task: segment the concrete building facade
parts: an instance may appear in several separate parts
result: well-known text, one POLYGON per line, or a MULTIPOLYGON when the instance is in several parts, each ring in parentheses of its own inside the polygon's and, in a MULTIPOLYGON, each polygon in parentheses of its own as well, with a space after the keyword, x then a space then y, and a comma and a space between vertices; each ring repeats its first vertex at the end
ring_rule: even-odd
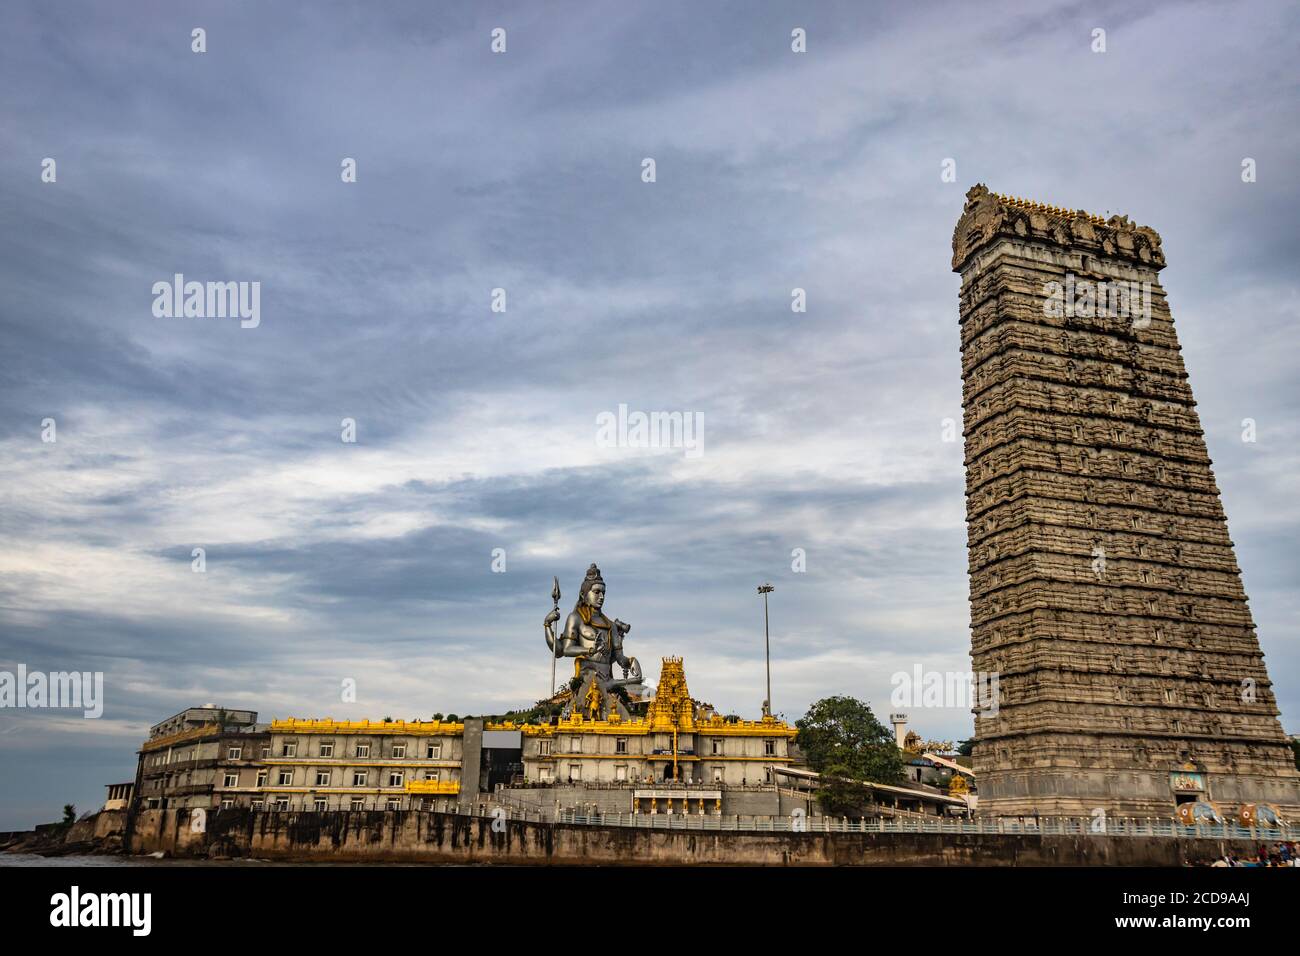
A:
POLYGON ((269 735, 251 723, 236 727, 214 723, 194 726, 175 733, 154 737, 144 743, 139 753, 136 781, 132 798, 138 806, 151 809, 212 808, 235 805, 241 780, 250 779, 269 742, 269 735))

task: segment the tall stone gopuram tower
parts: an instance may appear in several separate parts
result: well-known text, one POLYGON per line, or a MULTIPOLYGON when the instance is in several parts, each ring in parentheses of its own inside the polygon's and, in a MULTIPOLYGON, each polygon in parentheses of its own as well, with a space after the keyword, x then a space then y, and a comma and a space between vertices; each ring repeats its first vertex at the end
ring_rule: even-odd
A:
POLYGON ((1293 818, 1300 816, 1300 783, 1263 660, 1168 305, 1157 280, 1165 261, 1157 232, 1128 222, 1000 196, 979 185, 970 190, 953 238, 953 270, 961 274, 960 310, 973 670, 998 674, 997 709, 976 717, 974 756, 981 813, 1067 815, 1171 816, 1182 802, 1213 801, 1226 816, 1253 802, 1271 802, 1293 818))

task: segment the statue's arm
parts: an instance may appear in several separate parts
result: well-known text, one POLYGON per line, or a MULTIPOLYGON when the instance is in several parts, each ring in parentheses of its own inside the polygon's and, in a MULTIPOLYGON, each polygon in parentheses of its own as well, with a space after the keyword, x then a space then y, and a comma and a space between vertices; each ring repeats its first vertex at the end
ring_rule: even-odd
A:
POLYGON ((614 619, 611 634, 612 654, 613 660, 625 668, 629 667, 628 660, 623 651, 623 638, 630 626, 616 619, 614 619))
POLYGON ((555 654, 557 639, 554 630, 554 626, 558 621, 560 616, 560 612, 558 608, 554 608, 544 619, 544 631, 548 648, 555 654))
POLYGON ((575 611, 570 613, 565 623, 564 629, 559 639, 561 650, 557 656, 576 657, 592 649, 579 630, 583 623, 579 614, 575 611))

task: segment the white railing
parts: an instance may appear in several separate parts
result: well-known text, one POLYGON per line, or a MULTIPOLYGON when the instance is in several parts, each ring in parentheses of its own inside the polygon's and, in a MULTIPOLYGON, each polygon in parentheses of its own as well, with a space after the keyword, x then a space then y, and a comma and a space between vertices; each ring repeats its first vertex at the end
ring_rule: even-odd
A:
POLYGON ((854 818, 819 816, 753 816, 680 814, 587 813, 562 809, 555 816, 556 822, 592 826, 617 826, 650 829, 753 832, 862 833, 921 833, 1156 837, 1214 839, 1235 839, 1267 842, 1300 840, 1300 827, 1289 825, 1281 827, 1244 827, 1233 824, 1209 824, 1190 827, 1165 819, 1111 819, 1102 824, 1090 818, 1042 818, 1038 820, 1013 818, 963 820, 937 817, 926 819, 904 818, 854 818))

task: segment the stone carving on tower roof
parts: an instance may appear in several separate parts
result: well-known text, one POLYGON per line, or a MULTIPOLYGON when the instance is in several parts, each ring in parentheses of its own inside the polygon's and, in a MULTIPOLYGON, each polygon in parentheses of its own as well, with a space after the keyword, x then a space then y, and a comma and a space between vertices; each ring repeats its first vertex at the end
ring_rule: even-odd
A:
POLYGON ((1134 224, 1127 215, 1112 215, 1108 220, 1081 209, 1072 210, 1053 205, 992 192, 983 184, 977 184, 967 192, 965 206, 953 234, 952 271, 960 272, 973 252, 999 237, 1005 237, 1046 243, 1067 248, 1092 250, 1101 255, 1122 259, 1134 260, 1157 271, 1165 266, 1160 235, 1152 228, 1134 224))

